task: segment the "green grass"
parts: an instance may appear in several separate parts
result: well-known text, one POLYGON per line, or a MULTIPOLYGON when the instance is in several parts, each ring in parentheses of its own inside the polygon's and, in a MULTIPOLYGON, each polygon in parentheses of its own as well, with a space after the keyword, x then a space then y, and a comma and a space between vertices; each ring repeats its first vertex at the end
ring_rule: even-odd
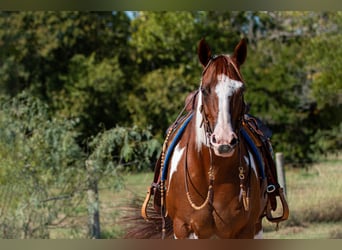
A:
POLYGON ((342 180, 342 159, 338 159, 328 160, 323 163, 316 164, 307 169, 286 169, 287 196, 290 209, 290 215, 288 221, 281 223, 279 231, 274 231, 274 226, 269 223, 265 222, 265 238, 319 239, 334 238, 342 238, 342 180))
MULTIPOLYGON (((264 219, 264 238, 269 239, 315 239, 342 238, 342 197, 341 193, 342 189, 342 159, 336 157, 314 165, 306 169, 297 169, 285 168, 287 191, 287 195, 290 211, 290 215, 288 220, 279 224, 279 230, 275 231, 276 225, 271 223, 264 219)), ((115 191, 106 188, 100 189, 100 206, 101 236, 104 238, 121 238, 124 232, 118 226, 120 219, 125 212, 124 206, 139 197, 144 198, 147 190, 153 179, 153 173, 149 172, 148 173, 128 174, 124 176, 124 187, 119 191, 115 191)), ((87 213, 86 209, 80 209, 77 218, 73 218, 65 223, 65 227, 51 229, 50 238, 85 238, 87 230, 87 213)), ((82 206, 86 208, 86 200, 82 206)))
POLYGON ((120 191, 113 192, 112 190, 104 189, 100 190, 100 209, 101 235, 104 238, 118 238, 122 237, 123 233, 121 230, 120 226, 118 226, 120 218, 125 214, 125 206, 136 199, 138 197, 143 197, 146 193, 148 187, 151 183, 153 178, 153 173, 149 172, 148 173, 130 174, 126 174, 124 177, 124 187, 122 187, 120 191))
MULTIPOLYGON (((269 239, 317 239, 342 238, 342 196, 341 192, 342 188, 342 159, 338 158, 333 158, 312 166, 306 169, 299 169, 285 168, 285 172, 287 191, 287 198, 290 210, 290 215, 288 220, 279 224, 279 230, 276 232, 276 225, 264 219, 264 238, 269 239)), ((115 194, 116 198, 121 199, 133 198, 136 195, 144 196, 146 188, 150 185, 153 177, 153 173, 143 173, 141 174, 132 174, 126 177, 126 189, 120 192, 115 194)))

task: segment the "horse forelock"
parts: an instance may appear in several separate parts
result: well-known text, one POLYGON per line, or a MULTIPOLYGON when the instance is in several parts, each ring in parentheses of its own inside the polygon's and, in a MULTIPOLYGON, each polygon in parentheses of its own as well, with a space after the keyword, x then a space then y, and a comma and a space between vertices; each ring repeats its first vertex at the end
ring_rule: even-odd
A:
POLYGON ((239 69, 233 59, 228 55, 219 55, 212 59, 208 64, 203 73, 203 77, 202 82, 204 85, 208 84, 212 84, 216 80, 218 76, 223 74, 227 76, 231 79, 243 82, 243 79, 241 79, 241 74, 239 71, 239 69))

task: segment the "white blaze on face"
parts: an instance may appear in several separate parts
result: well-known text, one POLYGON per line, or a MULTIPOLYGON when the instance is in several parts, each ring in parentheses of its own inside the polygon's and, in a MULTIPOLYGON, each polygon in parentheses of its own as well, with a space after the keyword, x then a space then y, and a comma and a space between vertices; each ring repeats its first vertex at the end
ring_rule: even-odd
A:
POLYGON ((222 74, 218 76, 218 82, 215 89, 218 99, 218 110, 219 108, 217 123, 215 127, 214 134, 216 134, 215 131, 219 133, 225 133, 227 134, 233 131, 232 127, 229 103, 230 105, 230 98, 237 90, 243 86, 243 83, 239 81, 231 79, 227 76, 223 74, 222 74))
MULTIPOLYGON (((216 125, 214 130, 214 134, 220 135, 224 138, 231 132, 233 131, 231 123, 231 119, 229 109, 230 98, 237 90, 243 86, 243 83, 240 81, 234 80, 223 74, 219 74, 217 78, 218 81, 215 90, 215 92, 218 98, 218 117, 216 125)), ((197 149, 200 150, 202 144, 207 144, 208 141, 206 137, 204 129, 200 125, 203 119, 202 114, 200 110, 202 103, 202 94, 199 90, 198 101, 196 119, 196 127, 197 145, 197 149)))

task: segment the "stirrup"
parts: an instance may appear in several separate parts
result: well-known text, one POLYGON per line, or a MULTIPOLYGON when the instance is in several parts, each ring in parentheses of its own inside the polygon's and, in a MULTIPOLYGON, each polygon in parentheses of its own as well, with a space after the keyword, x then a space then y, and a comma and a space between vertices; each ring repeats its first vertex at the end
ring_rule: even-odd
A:
POLYGON ((281 216, 277 217, 273 217, 272 212, 272 208, 269 200, 268 199, 266 210, 266 216, 269 221, 274 223, 278 223, 282 221, 287 220, 289 215, 289 210, 287 202, 284 195, 284 191, 283 188, 279 188, 279 196, 281 201, 283 213, 281 216))
POLYGON ((147 214, 147 208, 152 192, 152 190, 153 186, 151 186, 150 188, 149 186, 145 199, 141 208, 141 215, 144 219, 148 221, 149 218, 147 214))

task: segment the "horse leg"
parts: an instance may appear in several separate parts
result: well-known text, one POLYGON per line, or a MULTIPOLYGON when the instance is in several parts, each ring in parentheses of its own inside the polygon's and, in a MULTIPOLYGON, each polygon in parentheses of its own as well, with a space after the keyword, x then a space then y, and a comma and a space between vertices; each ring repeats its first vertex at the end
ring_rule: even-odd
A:
POLYGON ((255 224, 248 223, 236 236, 236 238, 258 239, 262 239, 263 237, 262 218, 261 216, 256 222, 255 224))
POLYGON ((173 223, 174 237, 176 239, 194 239, 205 238, 209 238, 210 234, 204 230, 207 227, 203 227, 201 231, 201 235, 200 235, 196 233, 197 231, 199 232, 194 224, 190 223, 192 224, 190 225, 179 219, 174 219, 173 223))
POLYGON ((251 224, 247 224, 238 232, 231 238, 240 239, 253 239, 255 235, 255 225, 251 224))
POLYGON ((254 239, 263 239, 263 232, 262 223, 262 219, 258 219, 260 220, 256 223, 255 228, 255 232, 254 239))
MULTIPOLYGON (((189 234, 188 239, 199 239, 197 235, 194 233, 190 233, 190 236, 189 234)), ((175 236, 177 235, 174 235, 174 239, 179 239, 175 236)))
POLYGON ((190 229, 189 225, 188 225, 182 220, 177 217, 173 219, 173 224, 174 238, 177 239, 187 239, 190 234, 190 229))

